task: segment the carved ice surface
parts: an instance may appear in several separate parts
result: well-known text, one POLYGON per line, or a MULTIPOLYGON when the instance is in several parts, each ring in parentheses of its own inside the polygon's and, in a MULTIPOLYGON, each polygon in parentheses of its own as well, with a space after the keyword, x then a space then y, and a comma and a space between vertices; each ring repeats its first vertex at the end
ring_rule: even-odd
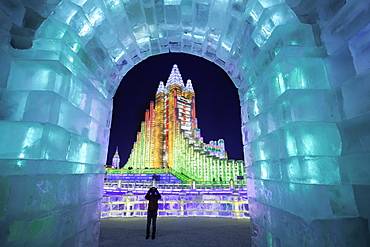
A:
POLYGON ((0 159, 0 223, 2 227, 0 245, 36 246, 40 245, 97 246, 102 188, 102 175, 106 158, 112 110, 112 98, 123 76, 136 64, 153 55, 171 52, 182 52, 202 57, 222 67, 229 75, 238 90, 241 106, 241 125, 248 182, 248 191, 254 244, 260 246, 370 246, 369 228, 370 212, 368 205, 370 185, 369 155, 370 151, 369 50, 370 2, 366 1, 235 0, 131 0, 2 0, 0 4, 0 159))

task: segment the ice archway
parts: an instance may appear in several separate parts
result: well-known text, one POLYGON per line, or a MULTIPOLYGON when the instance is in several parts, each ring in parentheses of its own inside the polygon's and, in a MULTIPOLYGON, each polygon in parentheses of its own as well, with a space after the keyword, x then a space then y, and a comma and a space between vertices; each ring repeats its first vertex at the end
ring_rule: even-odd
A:
POLYGON ((370 170, 369 161, 370 141, 369 58, 370 2, 358 1, 251 0, 247 1, 183 0, 128 1, 124 0, 5 0, 0 3, 1 66, 0 79, 1 192, 0 213, 1 230, 0 245, 15 245, 97 245, 103 165, 105 163, 112 106, 112 97, 121 79, 129 69, 149 56, 170 51, 187 53, 203 57, 217 64, 229 74, 238 90, 241 104, 243 141, 249 181, 253 241, 256 246, 369 246, 369 206, 370 170))

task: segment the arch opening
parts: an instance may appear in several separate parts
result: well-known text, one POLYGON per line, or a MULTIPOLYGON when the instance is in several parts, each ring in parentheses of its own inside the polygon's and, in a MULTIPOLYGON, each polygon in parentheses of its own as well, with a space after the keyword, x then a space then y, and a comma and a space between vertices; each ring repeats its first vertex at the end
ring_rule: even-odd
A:
POLYGON ((155 100, 155 95, 160 81, 167 81, 171 67, 176 63, 184 80, 191 79, 194 90, 196 94, 196 108, 197 122, 205 142, 207 143, 212 140, 224 139, 227 153, 230 159, 239 160, 243 160, 243 154, 242 139, 240 127, 240 109, 237 91, 235 87, 226 73, 216 65, 204 59, 187 54, 173 53, 169 53, 150 57, 138 64, 126 74, 117 90, 113 100, 113 113, 111 130, 110 134, 107 164, 110 168, 113 156, 118 146, 121 167, 125 164, 129 157, 130 152, 136 139, 137 131, 140 131, 140 124, 144 119, 145 110, 149 108, 149 102, 155 100), (128 116, 134 116, 129 119, 128 116))
POLYGON ((6 169, 1 175, 4 201, 0 218, 9 230, 1 237, 2 242, 12 244, 29 244, 38 242, 64 244, 80 242, 96 245, 99 228, 99 214, 103 168, 107 152, 113 95, 121 79, 134 65, 150 56, 170 51, 187 53, 203 57, 217 64, 229 74, 238 90, 240 100, 245 161, 247 170, 252 230, 258 233, 252 240, 257 246, 272 243, 289 246, 340 243, 344 238, 348 245, 365 246, 369 244, 367 193, 370 183, 364 174, 368 174, 369 105, 367 81, 370 75, 369 70, 367 42, 369 35, 368 3, 337 1, 319 2, 254 0, 246 2, 222 1, 137 1, 63 0, 58 3, 30 6, 21 3, 14 5, 1 5, 1 44, 0 101, 1 135, 6 141, 1 149, 1 161, 6 169), (26 5, 45 19, 37 29, 30 49, 19 50, 11 48, 12 25, 22 23, 26 5), (53 225, 63 226, 62 231, 48 230, 53 225), (336 232, 327 232, 328 226, 335 226, 336 232), (22 229, 28 229, 27 234, 23 234, 22 229), (286 229, 277 226, 286 225, 286 229))

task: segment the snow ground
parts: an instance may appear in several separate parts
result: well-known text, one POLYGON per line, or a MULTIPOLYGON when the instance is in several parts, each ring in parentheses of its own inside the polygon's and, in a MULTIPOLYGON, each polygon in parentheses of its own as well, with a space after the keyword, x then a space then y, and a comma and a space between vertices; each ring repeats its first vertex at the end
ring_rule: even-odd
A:
POLYGON ((114 247, 118 246, 137 247, 155 246, 168 247, 179 247, 183 246, 190 247, 229 247, 227 246, 237 247, 241 246, 246 247, 251 246, 250 229, 249 219, 214 218, 200 217, 159 217, 157 219, 157 231, 155 240, 145 238, 146 218, 142 217, 123 218, 119 217, 115 218, 105 218, 101 219, 101 223, 99 243, 99 247, 114 247))

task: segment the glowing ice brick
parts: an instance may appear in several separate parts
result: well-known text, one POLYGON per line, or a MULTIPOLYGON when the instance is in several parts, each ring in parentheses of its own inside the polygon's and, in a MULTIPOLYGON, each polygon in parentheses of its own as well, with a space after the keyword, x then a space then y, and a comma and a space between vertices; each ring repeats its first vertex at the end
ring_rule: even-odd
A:
POLYGON ((239 19, 234 17, 231 17, 225 30, 224 29, 224 34, 222 35, 220 40, 221 44, 219 46, 217 50, 216 55, 223 60, 226 61, 228 60, 228 57, 234 42, 240 31, 240 27, 242 24, 242 20, 239 19))
POLYGON ((370 168, 367 164, 370 157, 370 155, 368 154, 355 154, 351 155, 347 155, 339 157, 338 160, 340 166, 340 170, 343 178, 343 182, 352 184, 365 185, 370 185, 370 168))
POLYGON ((72 21, 71 20, 78 11, 81 11, 81 8, 78 6, 70 2, 64 1, 62 1, 59 5, 53 12, 51 16, 57 20, 58 20, 64 23, 68 24, 72 21))
POLYGON ((368 99, 368 96, 370 92, 370 86, 368 82, 370 77, 370 72, 367 71, 353 78, 342 85, 343 109, 346 117, 350 119, 351 118, 357 117, 367 113, 369 111, 370 103, 368 99))
POLYGON ((105 11, 106 11, 104 4, 100 1, 95 1, 89 0, 91 1, 87 1, 82 5, 82 9, 84 10, 85 15, 89 21, 92 26, 96 27, 102 24, 103 21, 106 20, 106 16, 104 12, 105 11))
POLYGON ((29 93, 29 91, 22 91, 6 90, 2 95, 0 101, 0 119, 2 120, 19 121, 23 119, 24 110, 27 100, 29 93))
POLYGON ((99 144, 90 141, 84 138, 78 136, 74 134, 71 134, 70 144, 68 148, 68 151, 67 160, 73 162, 89 163, 93 164, 97 163, 99 156, 99 151, 100 147, 99 144))
POLYGON ((179 0, 164 0, 164 4, 167 5, 180 5, 181 1, 179 0))
POLYGON ((326 45, 326 48, 329 54, 332 54, 345 43, 368 23, 368 17, 370 13, 369 2, 352 1, 345 4, 341 10, 335 15, 325 27, 322 32, 322 38, 326 45))
POLYGON ((252 161, 251 146, 248 144, 244 144, 243 150, 244 154, 244 159, 246 166, 248 166, 252 165, 252 161))
POLYGON ((127 15, 137 42, 138 42, 139 46, 145 44, 149 42, 149 34, 146 22, 143 6, 141 1, 124 1, 124 3, 127 15))
POLYGON ((283 0, 258 0, 258 2, 260 2, 263 7, 266 8, 282 3, 286 2, 283 0))
POLYGON ((76 31, 77 35, 81 38, 81 41, 85 44, 94 36, 95 32, 94 28, 92 26, 85 16, 82 11, 78 11, 73 17, 70 22, 69 24, 72 29, 76 31))
POLYGON ((338 165, 337 157, 320 157, 293 157, 280 160, 283 181, 296 183, 313 184, 340 184, 342 180, 338 165))
POLYGON ((168 37, 170 42, 179 42, 181 39, 181 14, 181 10, 179 5, 165 5, 164 8, 165 17, 165 21, 167 26, 168 33, 168 37))
POLYGON ((204 40, 206 33, 210 7, 210 3, 206 2, 204 3, 200 3, 196 2, 195 5, 195 15, 194 20, 192 33, 192 37, 193 41, 197 42, 201 42, 204 40))
POLYGON ((287 56, 302 57, 306 54, 311 52, 312 47, 316 46, 315 36, 310 25, 306 25, 301 23, 296 23, 294 22, 289 24, 281 26, 277 26, 269 39, 263 48, 267 54, 265 55, 272 59, 274 59, 280 52, 284 52, 287 56))
MULTIPOLYGON (((182 0, 181 3, 181 21, 182 27, 184 32, 183 35, 186 35, 187 32, 191 32, 191 31, 193 27, 193 18, 192 13, 193 15, 193 1, 191 0, 182 0)), ((200 18, 203 20, 201 21, 208 20, 208 18, 201 18, 199 15, 196 19, 200 18)))
POLYGON ((115 24, 118 36, 119 39, 129 53, 134 52, 137 47, 135 43, 135 37, 133 34, 131 26, 128 19, 127 15, 126 14, 123 18, 118 20, 115 24), (120 28, 121 26, 125 26, 127 28, 120 28))
POLYGON ((222 18, 221 16, 224 16, 225 13, 227 8, 228 2, 220 0, 216 0, 211 6, 211 8, 209 12, 208 20, 208 24, 207 24, 209 27, 207 31, 206 38, 207 42, 205 48, 206 51, 204 55, 205 58, 213 62, 215 58, 215 54, 218 46, 218 43, 222 33, 222 31, 226 23, 224 19, 225 17, 222 18))
POLYGON ((125 12, 123 3, 122 1, 114 0, 105 0, 105 5, 110 15, 109 15, 112 20, 113 20, 121 15, 125 12))
POLYGON ((370 216, 370 209, 367 205, 367 203, 370 199, 370 196, 368 192, 370 188, 370 185, 353 185, 353 189, 355 201, 357 206, 360 217, 367 218, 369 218, 370 216))
POLYGON ((102 101, 95 98, 93 98, 91 104, 91 111, 90 113, 92 117, 93 117, 97 120, 102 124, 104 124, 108 122, 109 117, 111 117, 111 110, 107 107, 105 102, 102 102, 102 101))
POLYGON ((88 129, 90 121, 90 118, 88 114, 83 112, 83 111, 70 103, 66 101, 62 100, 58 120, 58 125, 74 133, 76 133, 86 137, 88 136, 88 129), (70 120, 73 119, 73 121, 70 120))
POLYGON ((329 186, 330 204, 331 208, 334 215, 334 216, 339 217, 358 217, 358 212, 357 207, 355 201, 353 189, 351 185, 339 185, 335 186, 329 186))
POLYGON ((53 91, 55 83, 55 74, 56 66, 58 66, 58 63, 39 61, 39 62, 23 60, 16 60, 18 61, 13 61, 8 81, 9 81, 8 86, 9 89, 26 90, 48 90, 53 91), (23 83, 26 78, 27 78, 28 83, 23 83))
POLYGON ((98 64, 99 64, 101 68, 106 68, 104 69, 110 70, 114 67, 112 61, 106 51, 100 40, 97 36, 95 36, 86 44, 85 48, 89 55, 93 57, 98 64))
POLYGON ((370 125, 368 124, 370 120, 370 113, 368 113, 358 117, 348 120, 340 122, 338 125, 341 135, 341 140, 343 144, 343 148, 342 155, 359 154, 364 154, 369 153, 370 149, 370 125))
POLYGON ((271 180, 280 181, 281 179, 281 174, 280 167, 279 163, 275 160, 271 160, 269 161, 259 161, 255 162, 253 167, 256 169, 256 177, 259 178, 266 180, 271 180))
POLYGON ((347 44, 344 45, 334 53, 330 56, 325 59, 327 69, 327 73, 330 75, 329 80, 330 78, 330 83, 332 87, 336 88, 340 86, 349 79, 356 75, 356 72, 354 64, 353 56, 347 44))
POLYGON ((71 77, 71 78, 70 82, 66 85, 68 85, 68 100, 74 105, 78 107, 86 112, 89 112, 90 107, 91 103, 91 96, 82 93, 83 89, 83 85, 81 81, 75 77, 71 77))
POLYGON ((253 141, 260 137, 261 133, 260 120, 256 118, 252 120, 251 120, 242 127, 243 129, 243 143, 245 144, 251 141, 253 141))
POLYGON ((330 87, 327 79, 325 67, 322 59, 317 59, 315 58, 302 60, 301 58, 288 58, 278 57, 271 65, 271 72, 273 78, 268 78, 274 82, 269 84, 270 92, 270 97, 273 99, 277 97, 289 89, 329 89, 330 87), (276 60, 281 60, 281 63, 275 65, 276 60), (281 59, 285 59, 283 63, 281 59))
POLYGON ((14 122, 0 121, 0 130, 3 142, 1 142, 0 155, 3 159, 42 159, 42 148, 45 144, 41 142, 42 135, 43 131, 43 127, 41 124, 28 122, 14 122))
POLYGON ((357 218, 331 219, 324 219, 308 220, 274 207, 269 206, 255 200, 251 200, 251 214, 253 213, 251 224, 252 229, 256 230, 263 231, 255 241, 263 246, 268 245, 274 237, 278 237, 278 243, 289 246, 302 245, 303 243, 309 245, 320 245, 325 246, 334 244, 339 246, 348 243, 354 243, 358 246, 366 246, 367 232, 367 224, 363 219, 357 218), (329 234, 328 227, 333 231, 337 232, 339 234, 329 234), (285 223, 288 226, 289 230, 280 226, 285 223), (273 216, 267 220, 266 220, 266 215, 273 216), (272 236, 271 232, 275 233, 272 236))
POLYGON ((123 66, 122 62, 126 59, 126 62, 128 58, 127 56, 127 52, 125 49, 125 48, 121 42, 118 42, 108 49, 108 53, 112 60, 117 64, 118 64, 117 68, 120 70, 122 70, 123 66), (120 67, 119 64, 122 64, 120 67))
POLYGON ((109 49, 117 43, 118 37, 117 33, 113 27, 111 23, 106 20, 104 20, 99 26, 96 30, 96 35, 97 35, 104 46, 105 47, 109 49))
POLYGON ((289 208, 288 212, 290 212, 304 218, 309 219, 314 219, 318 217, 323 218, 333 217, 333 216, 329 202, 328 186, 318 186, 302 184, 286 183, 287 187, 284 189, 287 189, 284 194, 285 198, 281 201, 285 202, 282 208, 287 207, 289 208), (313 198, 320 198, 320 201, 316 201, 315 203, 312 203, 313 198), (289 202, 283 200, 288 197, 293 200, 289 202))
MULTIPOLYGON (((93 119, 92 119, 90 123, 89 130, 89 136, 88 134, 89 139, 95 142, 101 141, 100 140, 99 135, 100 134, 102 129, 98 122, 93 119)), ((98 142, 100 143, 102 142, 98 142)))
POLYGON ((349 41, 349 46, 354 58, 354 63, 356 70, 358 74, 364 71, 370 67, 370 63, 367 58, 369 57, 369 48, 370 38, 369 40, 370 32, 370 24, 368 24, 356 35, 349 41))
POLYGON ((285 126, 284 128, 285 148, 287 149, 282 152, 289 156, 319 155, 336 156, 340 155, 342 151, 342 146, 341 137, 338 129, 336 124, 326 123, 292 123, 285 126))
POLYGON ((258 0, 252 0, 254 1, 249 1, 249 5, 248 3, 246 7, 245 13, 247 13, 247 19, 246 21, 254 26, 256 25, 256 24, 259 20, 264 10, 264 8, 258 0))
POLYGON ((46 146, 45 144, 44 153, 45 159, 52 160, 58 160, 62 161, 66 160, 66 156, 69 143, 70 135, 67 131, 62 128, 53 125, 47 124, 45 125, 44 126, 43 137, 42 141, 48 144, 46 146))
POLYGON ((157 25, 157 21, 155 13, 155 9, 154 2, 149 1, 146 3, 144 3, 144 10, 146 21, 148 25, 148 29, 150 33, 151 39, 155 39, 159 37, 159 34, 157 25))
POLYGON ((58 112, 60 108, 61 101, 61 97, 57 95, 54 92, 32 91, 29 94, 25 107, 24 111, 23 120, 32 122, 51 123, 56 124, 58 121, 58 112))
POLYGON ((252 38, 255 42, 260 48, 265 44, 270 37, 274 30, 278 26, 283 25, 297 21, 297 18, 293 11, 285 4, 279 4, 281 5, 276 5, 267 9, 265 9, 261 17, 257 28, 253 31, 252 38))
POLYGON ((285 118, 285 122, 294 121, 312 121, 333 122, 341 120, 343 118, 342 113, 340 107, 342 99, 338 91, 334 90, 290 90, 286 91, 283 97, 285 99, 280 107, 281 107, 284 113, 285 118), (331 102, 337 102, 337 104, 331 105, 328 104, 329 100, 331 102))

